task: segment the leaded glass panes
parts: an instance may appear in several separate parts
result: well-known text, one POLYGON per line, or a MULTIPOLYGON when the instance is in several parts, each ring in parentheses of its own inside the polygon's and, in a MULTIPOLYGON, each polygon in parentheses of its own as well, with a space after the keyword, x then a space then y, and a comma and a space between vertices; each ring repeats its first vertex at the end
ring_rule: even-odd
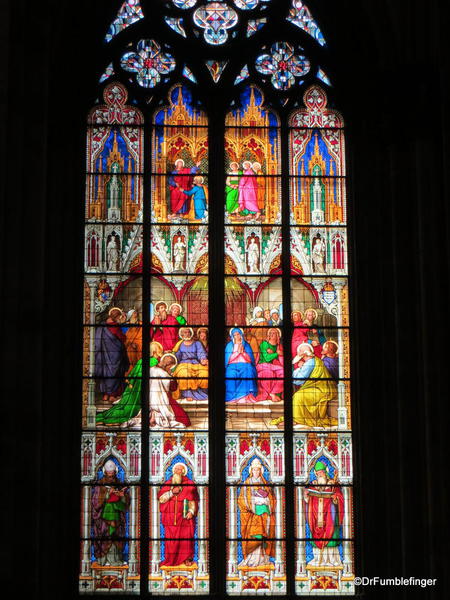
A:
POLYGON ((114 40, 114 57, 101 78, 103 97, 88 114, 84 249, 81 536, 80 591, 106 593, 268 595, 332 595, 353 593, 353 492, 350 367, 349 270, 343 121, 316 80, 331 85, 312 47, 326 42, 307 5, 294 0, 277 16, 270 0, 189 1, 171 0, 154 9, 158 25, 148 30, 139 2, 124 2, 106 40, 140 20, 144 21, 114 40), (236 42, 245 44, 247 65, 227 51, 236 42), (268 40, 271 18, 280 24, 280 35, 268 40), (128 85, 113 81, 114 73, 128 85))

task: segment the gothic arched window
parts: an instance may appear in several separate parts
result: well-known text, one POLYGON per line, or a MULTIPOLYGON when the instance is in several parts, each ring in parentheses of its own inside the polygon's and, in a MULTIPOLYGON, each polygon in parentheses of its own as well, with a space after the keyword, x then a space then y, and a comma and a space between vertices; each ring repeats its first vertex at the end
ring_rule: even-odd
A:
POLYGON ((348 260, 344 133, 342 116, 333 107, 333 87, 324 70, 328 50, 322 32, 306 4, 298 0, 168 0, 164 2, 125 0, 105 37, 105 70, 99 79, 98 98, 88 116, 86 195, 80 582, 81 593, 280 595, 353 595, 354 591, 348 260))

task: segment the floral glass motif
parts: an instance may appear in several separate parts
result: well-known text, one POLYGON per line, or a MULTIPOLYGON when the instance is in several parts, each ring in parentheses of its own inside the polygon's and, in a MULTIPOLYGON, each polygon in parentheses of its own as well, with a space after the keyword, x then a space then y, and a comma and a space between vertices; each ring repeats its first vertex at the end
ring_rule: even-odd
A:
POLYGON ((295 54, 293 46, 285 42, 277 42, 271 46, 269 54, 260 55, 256 60, 256 67, 257 71, 264 75, 271 75, 271 81, 273 86, 279 90, 288 90, 295 82, 295 78, 304 75, 310 71, 310 63, 306 56, 295 54))
POLYGON ((225 68, 229 61, 220 61, 210 60, 206 61, 206 65, 214 81, 216 84, 219 80, 225 68))
POLYGON ((115 36, 129 26, 143 18, 144 16, 139 0, 128 0, 123 3, 116 18, 111 25, 105 37, 106 42, 110 42, 115 36))
POLYGON ((236 12, 226 4, 221 2, 211 2, 206 5, 201 6, 195 10, 193 17, 194 23, 204 31, 203 35, 206 42, 212 45, 219 45, 225 43, 228 38, 228 30, 236 25, 238 21, 238 16, 236 12))
POLYGON ((139 85, 143 87, 150 88, 154 87, 161 81, 161 75, 166 75, 175 69, 176 63, 174 58, 170 54, 162 52, 160 45, 153 40, 140 40, 137 45, 137 53, 131 52, 124 54, 121 60, 121 65, 124 70, 137 74, 136 78, 139 85))
POLYGON ((308 7, 300 0, 293 0, 291 8, 287 20, 303 30, 314 38, 320 45, 324 46, 326 43, 322 33, 316 22, 312 16, 308 7))
POLYGON ((181 18, 168 17, 164 17, 164 19, 168 26, 174 31, 180 35, 186 38, 186 33, 183 26, 183 19, 181 18))

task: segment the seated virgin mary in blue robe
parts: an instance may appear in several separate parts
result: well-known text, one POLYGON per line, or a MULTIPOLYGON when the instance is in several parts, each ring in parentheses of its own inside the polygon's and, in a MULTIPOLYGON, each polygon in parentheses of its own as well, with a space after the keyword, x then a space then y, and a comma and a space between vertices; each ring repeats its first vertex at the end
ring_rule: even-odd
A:
POLYGON ((230 333, 230 341, 226 344, 225 354, 226 402, 242 401, 254 402, 257 394, 257 374, 254 355, 251 346, 245 339, 242 329, 238 328, 233 328, 230 333))

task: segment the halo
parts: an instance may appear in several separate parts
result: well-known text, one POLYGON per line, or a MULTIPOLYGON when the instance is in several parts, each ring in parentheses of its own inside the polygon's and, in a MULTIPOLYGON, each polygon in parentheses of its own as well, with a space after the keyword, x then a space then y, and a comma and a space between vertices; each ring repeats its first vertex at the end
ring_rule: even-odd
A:
POLYGON ((327 344, 325 343, 330 343, 335 345, 336 349, 336 353, 340 352, 339 351, 339 347, 338 343, 334 340, 332 339, 328 339, 330 340, 326 340, 323 345, 327 344))
POLYGON ((304 313, 305 314, 309 311, 313 311, 315 316, 315 320, 316 319, 318 318, 318 314, 316 310, 314 308, 310 307, 306 309, 304 313))
POLYGON ((300 315, 301 319, 303 319, 303 313, 299 310, 295 310, 291 311, 291 319, 295 313, 301 314, 300 315))
POLYGON ((200 326, 197 330, 197 336, 199 332, 202 331, 206 331, 207 334, 208 332, 208 328, 203 326, 201 328, 200 326))
POLYGON ((124 314, 122 309, 118 307, 113 307, 109 310, 108 315, 109 316, 111 316, 111 313, 114 311, 118 311, 122 314, 124 314))
POLYGON ((259 168, 260 169, 262 168, 261 163, 260 163, 256 161, 252 164, 252 166, 254 169, 256 164, 259 168))
POLYGON ((178 361, 176 355, 173 353, 169 353, 171 352, 167 353, 166 353, 160 358, 160 362, 162 362, 164 358, 168 357, 172 357, 175 361, 175 367, 178 363, 178 361))
POLYGON ((165 306, 166 312, 167 310, 167 303, 164 301, 158 301, 155 305, 155 310, 157 310, 158 306, 163 305, 165 306))
POLYGON ((174 165, 176 165, 178 161, 179 163, 181 160, 182 164, 183 168, 185 165, 185 163, 183 159, 179 158, 177 158, 176 160, 175 158, 174 165))
POLYGON ((158 354, 160 357, 162 356, 164 351, 163 348, 162 344, 156 341, 151 341, 150 346, 150 352, 152 352, 152 348, 158 350, 158 354))
POLYGON ((267 338, 268 338, 271 331, 276 331, 278 333, 280 341, 281 339, 281 330, 278 328, 274 327, 270 327, 267 331, 267 338))
POLYGON ((275 308, 272 308, 270 311, 270 313, 271 315, 275 313, 277 313, 279 316, 280 312, 279 309, 275 308))
POLYGON ((172 474, 174 471, 175 467, 180 466, 182 466, 184 470, 184 476, 186 476, 188 471, 187 465, 185 463, 181 462, 176 462, 178 463, 173 464, 172 469, 172 474))
POLYGON ((245 169, 245 165, 248 164, 251 166, 252 166, 252 162, 248 160, 244 161, 243 161, 242 165, 245 169))
POLYGON ((191 337, 188 339, 192 339, 194 335, 194 332, 192 328, 187 326, 181 326, 179 330, 179 334, 178 334, 180 339, 183 339, 181 334, 182 330, 186 330, 187 328, 191 333, 191 337))
POLYGON ((111 459, 107 459, 109 460, 106 460, 102 468, 103 473, 107 472, 106 471, 106 466, 109 462, 110 463, 115 466, 114 467, 116 474, 118 473, 118 465, 111 459))
POLYGON ((232 327, 229 332, 230 338, 233 339, 233 330, 238 329, 241 335, 244 341, 245 338, 243 330, 240 327, 236 326, 234 327, 232 327))
POLYGON ((171 311, 174 306, 175 306, 179 307, 180 311, 181 314, 183 311, 183 309, 181 305, 177 303, 172 303, 169 308, 169 312, 171 311))
POLYGON ((314 356, 314 349, 312 345, 308 343, 304 342, 303 342, 297 346, 297 354, 298 356, 298 352, 301 347, 305 347, 309 349, 314 356))
POLYGON ((263 466, 263 465, 259 458, 256 457, 252 459, 249 466, 251 467, 249 468, 254 468, 254 464, 256 466, 259 466, 262 470, 263 466))

